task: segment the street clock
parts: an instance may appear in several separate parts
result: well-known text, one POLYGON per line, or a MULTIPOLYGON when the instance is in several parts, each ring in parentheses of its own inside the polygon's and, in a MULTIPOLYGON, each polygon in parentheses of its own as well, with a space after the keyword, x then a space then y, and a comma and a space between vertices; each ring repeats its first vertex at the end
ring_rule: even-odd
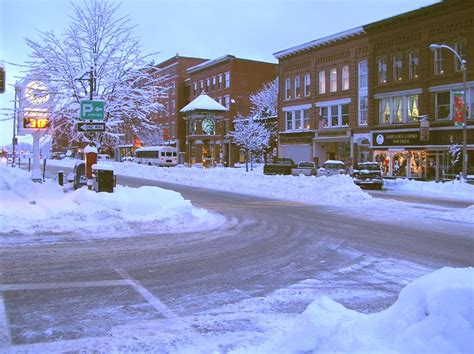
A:
POLYGON ((214 120, 209 118, 205 118, 202 122, 202 129, 205 134, 209 135, 213 135, 215 131, 215 125, 214 120))
POLYGON ((25 87, 25 97, 28 102, 29 103, 36 106, 44 104, 49 101, 51 96, 45 84, 40 81, 34 80, 27 83, 25 87))

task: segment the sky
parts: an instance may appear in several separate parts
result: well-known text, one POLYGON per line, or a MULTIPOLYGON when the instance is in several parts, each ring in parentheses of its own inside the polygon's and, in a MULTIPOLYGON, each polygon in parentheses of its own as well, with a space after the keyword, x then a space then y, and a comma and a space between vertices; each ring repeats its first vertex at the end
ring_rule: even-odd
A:
MULTIPOLYGON (((396 15, 438 2, 437 0, 123 0, 119 9, 119 14, 129 16, 132 24, 136 25, 134 32, 140 39, 143 53, 157 53, 154 57, 156 62, 161 62, 178 53, 184 56, 202 57, 211 59, 227 54, 231 54, 241 58, 272 62, 277 63, 272 53, 319 38, 396 15)), ((23 76, 21 66, 28 58, 29 51, 24 38, 38 39, 38 31, 53 31, 58 35, 64 32, 70 20, 68 16, 72 14, 70 2, 81 3, 77 0, 0 0, 0 64, 5 67, 7 74, 7 91, 0 95, 0 146, 10 144, 12 136, 12 122, 7 115, 12 113, 14 93, 12 85, 23 76)))

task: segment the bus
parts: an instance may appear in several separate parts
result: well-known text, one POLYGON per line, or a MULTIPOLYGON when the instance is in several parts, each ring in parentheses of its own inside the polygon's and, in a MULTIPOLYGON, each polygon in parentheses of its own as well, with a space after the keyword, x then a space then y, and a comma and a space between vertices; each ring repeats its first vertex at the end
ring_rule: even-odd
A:
POLYGON ((136 149, 135 154, 135 162, 140 164, 161 166, 166 167, 170 167, 178 165, 178 153, 176 147, 162 146, 149 146, 147 147, 143 147, 136 149))

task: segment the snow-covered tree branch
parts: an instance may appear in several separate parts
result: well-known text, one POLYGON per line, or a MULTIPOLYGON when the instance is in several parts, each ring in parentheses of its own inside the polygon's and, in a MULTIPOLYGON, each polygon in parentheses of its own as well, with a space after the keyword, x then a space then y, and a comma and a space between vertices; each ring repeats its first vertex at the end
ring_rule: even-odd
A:
POLYGON ((259 118, 271 117, 277 115, 278 105, 278 80, 276 79, 263 85, 263 88, 255 94, 250 96, 251 109, 251 113, 255 116, 259 118))
POLYGON ((265 124, 257 120, 255 116, 251 115, 247 117, 239 116, 234 120, 234 126, 235 130, 229 133, 233 138, 234 143, 236 144, 244 151, 246 159, 246 170, 248 173, 248 158, 250 153, 261 154, 267 149, 270 139, 271 132, 266 126, 265 124))
POLYGON ((105 100, 105 111, 106 133, 96 135, 96 143, 113 143, 119 141, 125 130, 138 134, 155 128, 151 117, 164 108, 157 102, 168 93, 160 84, 163 79, 149 59, 141 54, 138 39, 133 36, 133 29, 127 17, 118 17, 118 6, 105 0, 86 0, 82 7, 72 3, 73 12, 67 32, 58 37, 54 32, 39 32, 39 40, 26 39, 27 44, 32 50, 29 63, 31 70, 29 76, 47 83, 54 96, 54 105, 52 110, 53 134, 61 134, 71 141, 87 140, 82 134, 76 132, 75 123, 79 115, 80 103, 81 99, 89 99, 89 72, 93 71, 93 100, 105 100))

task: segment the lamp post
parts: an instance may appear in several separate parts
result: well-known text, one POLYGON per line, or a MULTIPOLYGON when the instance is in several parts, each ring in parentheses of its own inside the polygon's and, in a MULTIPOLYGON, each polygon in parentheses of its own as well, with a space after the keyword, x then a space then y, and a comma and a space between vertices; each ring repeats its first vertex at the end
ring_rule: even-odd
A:
POLYGON ((449 46, 442 44, 430 44, 429 47, 432 51, 439 50, 443 48, 450 50, 459 61, 462 73, 463 73, 463 121, 462 128, 463 126, 462 137, 462 152, 463 156, 462 165, 462 176, 464 181, 466 181, 467 175, 467 164, 468 160, 467 151, 467 113, 466 90, 466 77, 467 71, 466 64, 466 60, 464 60, 456 50, 449 46))

